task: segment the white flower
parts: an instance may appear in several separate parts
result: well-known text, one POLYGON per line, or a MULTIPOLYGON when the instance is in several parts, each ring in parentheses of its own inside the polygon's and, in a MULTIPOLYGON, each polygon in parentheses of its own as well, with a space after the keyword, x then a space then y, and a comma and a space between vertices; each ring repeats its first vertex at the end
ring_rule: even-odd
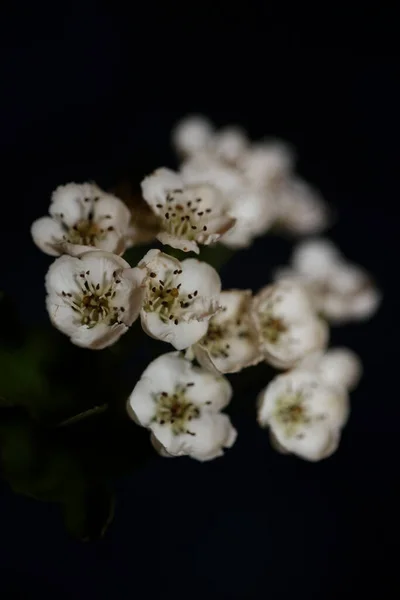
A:
POLYGON ((277 208, 277 225, 283 230, 296 235, 307 235, 319 233, 328 226, 331 218, 329 209, 326 203, 320 194, 307 183, 297 178, 293 177, 283 182, 278 191, 276 196, 277 208))
POLYGON ((160 356, 149 365, 136 385, 128 401, 128 412, 135 422, 149 429, 152 433, 152 442, 162 455, 177 456, 187 455, 201 461, 207 461, 223 455, 223 449, 231 447, 235 441, 237 434, 228 417, 220 412, 230 402, 232 391, 230 384, 224 377, 215 375, 195 366, 176 352, 160 356))
POLYGON ((316 307, 329 321, 336 323, 369 318, 377 309, 381 300, 381 295, 372 281, 368 273, 360 267, 346 261, 330 241, 322 239, 315 239, 300 243, 296 248, 293 254, 291 268, 279 269, 274 276, 278 279, 288 279, 297 280, 307 286, 313 298, 316 307))
POLYGON ((277 140, 271 140, 250 145, 245 152, 243 152, 238 163, 238 167, 252 186, 261 191, 269 192, 273 191, 276 192, 280 184, 291 174, 294 164, 294 153, 291 147, 283 141, 277 140))
POLYGON ((214 153, 221 160, 225 162, 229 165, 235 165, 246 151, 249 143, 246 134, 240 127, 234 126, 229 126, 217 131, 208 145, 210 151, 214 153))
POLYGON ((229 230, 234 224, 234 220, 228 213, 224 197, 216 187, 206 183, 195 185, 186 185, 179 174, 165 168, 160 168, 142 181, 142 187, 143 197, 160 220, 162 230, 156 237, 163 243, 185 251, 199 252, 198 244, 211 244, 218 240, 222 234, 229 230))
POLYGON ((250 245, 254 238, 266 232, 275 220, 276 216, 273 197, 264 192, 260 192, 253 188, 242 173, 233 167, 222 163, 218 158, 209 154, 202 153, 185 161, 182 166, 181 171, 183 179, 192 185, 208 184, 219 190, 224 199, 224 203, 230 216, 235 220, 235 224, 219 240, 222 244, 234 248, 242 248, 250 245))
POLYGON ((79 258, 65 255, 55 260, 49 269, 46 277, 47 307, 53 325, 70 337, 72 342, 79 346, 95 349, 101 349, 114 343, 129 327, 139 315, 144 294, 143 281, 145 274, 141 269, 133 268, 123 259, 113 254, 101 251, 84 252, 79 258))
POLYGON ((252 315, 259 334, 260 347, 268 363, 284 369, 293 367, 309 353, 324 348, 327 342, 329 333, 326 323, 316 315, 313 304, 305 290, 301 286, 290 281, 283 281, 276 284, 265 287, 254 298, 252 315))
POLYGON ((311 461, 316 461, 326 458, 335 452, 339 444, 341 431, 347 420, 349 411, 348 394, 342 386, 331 386, 318 375, 309 370, 295 369, 294 371, 275 377, 260 395, 258 403, 258 421, 261 426, 270 428, 271 441, 277 450, 293 453, 302 458, 311 461))
POLYGON ((307 355, 300 364, 298 368, 312 370, 319 375, 326 383, 332 386, 339 385, 350 391, 356 387, 362 375, 362 365, 360 359, 354 352, 347 348, 339 348, 328 349, 325 353, 320 351, 307 355))
POLYGON ((257 332, 250 317, 251 299, 251 290, 231 290, 222 292, 220 296, 220 303, 223 309, 211 318, 206 335, 193 347, 194 356, 202 366, 215 372, 228 373, 237 372, 244 368, 258 363, 264 358, 259 349, 257 332))
POLYGON ((183 156, 190 156, 206 149, 208 144, 213 136, 214 129, 209 120, 204 117, 197 115, 193 115, 181 120, 174 128, 172 134, 173 144, 178 153, 183 156))
POLYGON ((196 259, 187 259, 181 262, 176 259, 157 250, 150 250, 139 264, 140 268, 146 272, 146 293, 141 312, 142 327, 150 336, 172 344, 178 350, 185 349, 194 344, 204 336, 208 327, 208 321, 219 309, 219 299, 221 288, 221 282, 218 274, 213 267, 196 259))
POLYGON ((129 231, 130 212, 126 205, 116 197, 101 190, 97 185, 90 183, 77 184, 72 182, 58 187, 53 193, 49 210, 50 217, 42 217, 34 222, 31 229, 33 240, 39 248, 49 255, 56 256, 66 252, 74 255, 82 251, 82 246, 92 247, 122 255, 125 249, 125 237, 129 231))

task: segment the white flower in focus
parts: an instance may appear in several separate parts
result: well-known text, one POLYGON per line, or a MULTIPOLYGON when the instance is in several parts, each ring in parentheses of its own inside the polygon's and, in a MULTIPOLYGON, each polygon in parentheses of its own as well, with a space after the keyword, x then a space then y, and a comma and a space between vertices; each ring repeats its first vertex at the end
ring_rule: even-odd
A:
POLYGON ((258 400, 258 421, 261 426, 270 428, 271 442, 278 451, 288 452, 310 461, 316 461, 326 458, 335 452, 340 440, 341 430, 347 421, 349 410, 348 394, 342 386, 331 386, 318 375, 309 370, 295 369, 294 371, 275 377, 261 393, 258 400))
POLYGON ((280 187, 276 196, 277 208, 277 225, 283 230, 296 235, 309 235, 318 233, 325 229, 329 224, 331 218, 329 209, 325 201, 320 194, 307 183, 297 178, 292 177, 286 180, 280 187))
POLYGON ((337 249, 330 241, 322 239, 315 239, 300 243, 294 250, 291 267, 277 270, 275 276, 277 280, 288 279, 294 280, 306 285, 312 296, 317 310, 333 323, 342 323, 347 321, 367 319, 372 316, 379 306, 381 299, 381 294, 372 281, 368 273, 363 269, 346 261, 337 249))
POLYGON ((356 388, 362 374, 362 365, 358 356, 351 350, 345 347, 329 349, 324 353, 320 351, 307 355, 298 368, 312 370, 319 375, 326 383, 332 386, 339 385, 350 391, 356 388))
POLYGON ((209 264, 193 259, 187 259, 181 262, 174 258, 157 250, 150 250, 138 265, 146 274, 145 286, 146 292, 141 312, 142 327, 150 336, 172 344, 178 350, 185 349, 199 341, 206 334, 209 319, 220 309, 219 300, 221 288, 221 283, 218 273, 209 264))
POLYGON ((256 237, 265 233, 272 225, 276 218, 276 214, 273 195, 257 191, 251 186, 242 173, 231 166, 224 164, 217 158, 204 153, 191 158, 183 163, 181 170, 184 181, 193 185, 207 184, 212 186, 220 191, 224 199, 224 203, 230 216, 235 220, 235 224, 219 240, 222 244, 234 248, 241 248, 249 246, 256 237))
POLYGON ((186 455, 201 461, 207 461, 223 455, 223 449, 231 447, 235 441, 237 434, 228 417, 220 412, 230 402, 232 391, 230 384, 224 377, 215 375, 195 366, 176 352, 160 356, 149 365, 136 385, 128 401, 128 412, 135 422, 151 430, 153 446, 164 456, 182 456, 186 455))
POLYGON ((113 254, 101 251, 84 252, 79 258, 65 255, 55 260, 50 267, 46 276, 46 286, 47 294, 46 303, 50 318, 54 326, 70 337, 72 342, 79 346, 95 349, 101 349, 114 343, 129 328, 139 315, 144 293, 143 282, 145 274, 141 269, 133 268, 123 259, 113 254))
POLYGON ((296 365, 309 353, 326 347, 329 334, 326 322, 319 318, 309 297, 304 288, 292 281, 282 281, 264 288, 254 297, 252 314, 259 336, 260 347, 267 362, 278 368, 287 369, 296 365))
POLYGON ((198 361, 204 368, 223 373, 231 373, 239 371, 244 368, 256 364, 262 360, 263 356, 260 352, 258 342, 258 335, 250 316, 251 304, 251 290, 231 290, 221 292, 220 299, 221 310, 214 315, 209 322, 207 333, 193 348, 194 355, 198 361))
POLYGON ((46 253, 53 256, 57 256, 65 252, 73 254, 82 252, 82 246, 92 247, 122 255, 125 249, 125 237, 129 232, 130 212, 126 205, 118 198, 101 190, 97 185, 90 183, 77 184, 72 182, 58 187, 53 193, 49 210, 50 216, 40 218, 33 223, 31 231, 35 244, 46 253))
POLYGON ((163 243, 182 250, 186 252, 190 251, 199 253, 198 244, 208 245, 215 242, 234 225, 234 220, 227 212, 228 208, 220 191, 214 186, 206 183, 195 185, 185 185, 180 175, 166 168, 160 168, 142 181, 142 187, 143 197, 160 220, 162 230, 156 237, 163 243))

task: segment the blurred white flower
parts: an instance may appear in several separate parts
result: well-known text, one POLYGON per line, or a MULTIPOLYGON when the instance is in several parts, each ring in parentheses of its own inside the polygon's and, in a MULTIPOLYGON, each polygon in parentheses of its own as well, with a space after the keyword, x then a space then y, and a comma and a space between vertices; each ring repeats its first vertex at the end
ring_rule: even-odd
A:
POLYGON ((267 141, 251 144, 242 154, 237 164, 238 168, 244 175, 253 188, 266 193, 277 192, 281 184, 291 175, 294 165, 294 153, 291 147, 283 141, 277 140, 265 140, 267 141))
POLYGON ((331 386, 317 374, 308 370, 296 369, 288 373, 275 377, 261 393, 258 400, 258 421, 261 426, 270 428, 271 443, 279 451, 292 453, 304 459, 311 461, 317 461, 326 458, 335 452, 340 440, 341 430, 347 421, 349 410, 348 394, 342 386, 331 386))
POLYGON ((236 372, 246 367, 256 364, 262 360, 263 356, 259 349, 257 332, 250 316, 251 304, 251 290, 230 290, 221 292, 220 299, 221 310, 214 315, 209 322, 207 333, 193 348, 194 355, 199 363, 205 368, 215 372, 228 373, 236 372))
POLYGON ((280 185, 276 195, 277 221, 277 226, 282 230, 297 235, 309 235, 319 233, 325 229, 329 225, 331 218, 331 214, 327 204, 320 194, 312 187, 307 183, 295 177, 290 177, 280 185))
POLYGON ((46 286, 47 294, 46 303, 50 318, 54 326, 70 337, 72 342, 79 346, 95 349, 101 349, 114 343, 129 327, 139 315, 144 295, 143 281, 146 274, 140 269, 132 267, 124 260, 116 255, 98 250, 86 252, 79 257, 65 255, 56 259, 50 267, 46 276, 46 286))
POLYGON ((128 412, 135 422, 151 430, 153 446, 164 456, 182 456, 186 455, 201 461, 207 461, 223 455, 223 449, 231 447, 235 441, 237 434, 228 417, 220 412, 230 402, 232 391, 230 384, 224 377, 213 374, 195 366, 176 352, 160 356, 149 365, 136 385, 128 401, 128 412))
POLYGON ((306 356, 298 367, 302 369, 307 369, 316 373, 328 384, 332 386, 341 386, 350 391, 356 388, 362 374, 362 364, 360 359, 354 352, 347 348, 338 347, 329 349, 324 353, 320 351, 315 352, 306 356))
POLYGON ((304 288, 292 281, 282 281, 264 288, 254 297, 252 314, 259 336, 260 347, 267 362, 278 368, 288 369, 296 365, 310 352, 324 348, 328 342, 329 331, 326 322, 319 318, 309 297, 304 288))
POLYGON ((82 252, 82 247, 94 247, 109 252, 120 254, 124 252, 126 245, 125 237, 129 232, 130 212, 126 205, 118 198, 101 190, 98 186, 92 183, 69 183, 58 187, 53 193, 49 210, 50 216, 40 218, 33 223, 31 231, 35 244, 46 253, 53 256, 57 256, 63 253, 75 254, 82 252))
POLYGON ((194 115, 182 119, 174 128, 172 132, 172 139, 174 147, 178 153, 183 157, 191 156, 206 149, 214 134, 214 127, 208 119, 199 115, 194 115))
POLYGON ((215 242, 234 225, 234 218, 228 214, 228 206, 222 193, 215 186, 205 183, 196 185, 190 184, 186 185, 179 174, 165 168, 160 168, 142 181, 142 187, 143 197, 160 220, 161 224, 161 231, 156 237, 163 243, 182 250, 186 252, 191 251, 199 253, 198 244, 208 245, 215 242))
POLYGON ((275 278, 279 280, 287 279, 294 280, 306 285, 312 296, 317 310, 332 323, 342 323, 347 321, 367 319, 375 313, 381 301, 381 294, 374 284, 369 275, 364 269, 345 260, 337 249, 330 241, 322 239, 315 239, 300 243, 295 249, 292 258, 291 267, 278 269, 275 274, 275 278))
POLYGON ((181 169, 183 180, 193 185, 199 185, 204 184, 211 185, 220 191, 224 199, 224 203, 230 216, 235 220, 235 224, 219 240, 222 244, 234 248, 241 248, 249 246, 257 236, 264 234, 275 221, 276 215, 273 196, 264 192, 260 192, 253 188, 242 173, 233 167, 222 163, 218 158, 209 154, 203 153, 195 156, 184 162, 181 169))
POLYGON ((219 275, 209 264, 193 259, 187 259, 181 262, 171 256, 162 253, 158 250, 150 250, 138 265, 146 274, 146 293, 141 313, 141 320, 143 328, 150 336, 172 344, 178 350, 185 349, 199 341, 206 334, 209 319, 219 310, 219 301, 221 286, 219 275))

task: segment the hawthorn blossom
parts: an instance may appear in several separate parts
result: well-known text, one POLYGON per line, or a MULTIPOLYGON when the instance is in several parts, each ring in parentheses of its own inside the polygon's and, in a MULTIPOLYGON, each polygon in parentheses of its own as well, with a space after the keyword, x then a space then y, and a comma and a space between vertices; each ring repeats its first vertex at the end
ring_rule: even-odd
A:
POLYGON ((296 369, 288 373, 275 377, 261 393, 258 400, 258 422, 263 427, 269 427, 272 446, 279 451, 285 453, 292 453, 306 460, 316 461, 326 458, 335 452, 340 440, 341 430, 347 421, 349 410, 348 394, 343 386, 330 385, 317 374, 308 370, 296 369))
POLYGON ((195 185, 185 184, 183 178, 177 173, 165 168, 160 168, 141 182, 143 197, 160 220, 161 229, 156 238, 163 243, 182 250, 186 252, 191 251, 199 254, 198 244, 208 245, 215 242, 234 225, 235 219, 228 214, 225 198, 218 188, 207 183, 195 185))
POLYGON ((339 385, 350 391, 356 387, 362 375, 362 365, 360 359, 354 352, 347 348, 338 347, 329 349, 324 353, 320 351, 307 355, 301 363, 300 368, 310 370, 316 373, 328 384, 332 386, 339 385))
POLYGON ((237 164, 238 168, 244 175, 251 185, 260 191, 263 191, 267 193, 278 192, 280 185, 284 182, 291 176, 294 165, 294 153, 291 147, 286 143, 280 140, 265 140, 265 141, 252 144, 242 154, 237 164))
POLYGON ((195 259, 186 259, 181 262, 171 256, 162 253, 158 250, 150 250, 141 261, 138 266, 146 275, 144 284, 146 291, 141 313, 142 326, 146 333, 153 337, 172 344, 178 350, 186 349, 201 339, 207 331, 209 319, 220 309, 219 302, 221 283, 218 273, 208 264, 195 259))
POLYGON ((228 380, 195 366, 176 352, 159 356, 147 367, 132 392, 128 401, 128 413, 136 423, 149 429, 154 447, 164 456, 182 456, 187 455, 200 461, 207 461, 223 455, 224 448, 230 448, 235 441, 237 434, 230 421, 228 416, 219 412, 229 404, 232 394, 232 389, 228 380))
POLYGON ((259 349, 257 332, 250 317, 251 304, 252 298, 250 290, 231 290, 221 292, 220 299, 221 310, 210 319, 206 335, 193 347, 194 356, 202 366, 215 372, 228 373, 236 372, 246 367, 257 364, 264 358, 259 349))
POLYGON ((224 204, 228 213, 234 221, 233 226, 223 234, 219 240, 223 244, 232 248, 243 248, 249 246, 255 238, 265 233, 272 225, 276 218, 276 214, 273 196, 254 188, 238 169, 222 163, 217 157, 203 153, 191 158, 184 162, 181 168, 182 178, 192 185, 208 184, 218 189, 224 198, 224 204))
POLYGON ((73 254, 80 253, 83 247, 92 247, 122 255, 126 246, 126 236, 129 230, 130 212, 126 205, 114 195, 106 193, 93 183, 69 183, 56 188, 52 195, 49 211, 50 216, 40 218, 33 223, 31 231, 34 242, 44 252, 52 256, 57 256, 65 252, 73 254))
POLYGON ((295 235, 310 235, 318 233, 326 229, 330 222, 331 218, 330 211, 325 201, 319 193, 312 186, 298 178, 294 177, 290 177, 281 184, 276 195, 277 221, 276 225, 282 230, 295 235))
POLYGON ((101 349, 114 343, 129 328, 139 315, 144 293, 143 282, 145 274, 141 269, 133 268, 123 259, 113 254, 99 250, 86 252, 79 257, 64 255, 56 259, 50 267, 46 276, 46 286, 47 294, 46 303, 50 318, 54 326, 70 337, 72 342, 79 346, 95 349, 101 349))
POLYGON ((286 279, 298 281, 307 286, 318 311, 332 323, 342 323, 347 321, 367 319, 375 313, 381 301, 381 295, 367 272, 360 267, 347 261, 330 241, 322 239, 315 239, 299 243, 293 254, 290 268, 277 269, 275 276, 278 280, 286 279))
POLYGON ((258 332, 260 348, 264 355, 267 362, 278 368, 286 369, 295 366, 309 353, 326 347, 329 334, 327 323, 317 316, 313 305, 308 295, 303 287, 291 281, 283 281, 263 288, 253 299, 252 315, 258 332))

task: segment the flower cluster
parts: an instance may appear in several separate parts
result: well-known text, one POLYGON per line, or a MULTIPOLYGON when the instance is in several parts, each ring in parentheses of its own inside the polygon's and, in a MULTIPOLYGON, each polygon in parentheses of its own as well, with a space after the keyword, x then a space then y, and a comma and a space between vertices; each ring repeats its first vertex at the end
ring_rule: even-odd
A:
POLYGON ((140 221, 122 200, 91 183, 61 185, 52 193, 49 216, 38 219, 32 226, 32 239, 43 252, 56 257, 46 276, 47 306, 51 322, 78 346, 100 350, 117 342, 139 317, 144 333, 171 345, 176 351, 161 355, 148 366, 134 388, 128 402, 128 413, 136 423, 150 430, 152 444, 162 456, 189 456, 203 462, 217 457, 234 444, 237 434, 228 416, 219 412, 230 403, 233 389, 225 376, 264 362, 285 373, 276 375, 259 395, 258 423, 268 429, 274 448, 313 461, 326 458, 336 450, 349 412, 349 391, 355 388, 362 372, 359 358, 348 349, 327 349, 330 322, 338 323, 372 316, 379 304, 381 295, 366 272, 345 260, 329 240, 303 240, 295 249, 290 266, 277 269, 274 278, 255 294, 250 290, 222 290, 220 276, 210 264, 191 256, 180 260, 167 251, 172 247, 184 253, 199 254, 200 246, 220 243, 233 248, 243 248, 272 227, 302 235, 318 232, 328 224, 328 211, 320 196, 294 174, 294 153, 290 147, 278 141, 250 142, 242 130, 232 127, 217 132, 207 120, 193 117, 180 123, 173 132, 174 145, 183 161, 178 172, 162 167, 142 179, 141 190, 153 218, 150 228, 141 233, 140 221), (153 243, 137 263, 132 265, 122 256, 129 247, 144 239, 153 243), (165 252, 153 246, 163 243, 165 252))

